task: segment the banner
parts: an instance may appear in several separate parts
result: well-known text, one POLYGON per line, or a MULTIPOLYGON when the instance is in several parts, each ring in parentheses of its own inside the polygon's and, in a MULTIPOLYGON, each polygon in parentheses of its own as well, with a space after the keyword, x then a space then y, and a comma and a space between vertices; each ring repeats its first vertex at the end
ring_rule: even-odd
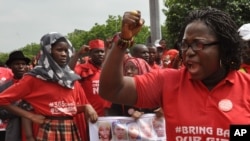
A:
POLYGON ((5 131, 5 129, 7 125, 7 123, 0 119, 0 131, 5 131))
POLYGON ((120 117, 116 116, 112 117, 99 117, 97 122, 93 124, 89 122, 90 141, 166 141, 165 121, 164 117, 158 118, 153 114, 144 114, 140 119, 136 120, 130 117, 120 117))

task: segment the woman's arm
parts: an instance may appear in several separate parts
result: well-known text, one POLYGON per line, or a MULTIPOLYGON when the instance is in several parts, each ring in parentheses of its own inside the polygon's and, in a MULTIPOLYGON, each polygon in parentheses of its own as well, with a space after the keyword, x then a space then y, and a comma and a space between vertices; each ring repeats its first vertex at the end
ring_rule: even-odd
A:
POLYGON ((77 106, 77 113, 85 112, 84 113, 84 114, 86 118, 87 119, 88 119, 93 123, 97 121, 98 117, 98 115, 94 108, 93 109, 92 105, 88 104, 83 105, 85 106, 77 106))
POLYGON ((33 130, 32 121, 26 118, 21 117, 23 118, 21 118, 22 124, 22 129, 24 129, 24 131, 25 137, 27 141, 35 141, 35 139, 33 135, 33 130))
POLYGON ((29 119, 34 122, 39 124, 43 124, 44 122, 45 117, 41 115, 35 114, 32 113, 21 108, 17 106, 13 105, 9 104, 11 105, 0 106, 2 107, 16 115, 29 119))
POLYGON ((106 99, 114 103, 117 103, 130 105, 134 105, 136 101, 137 97, 134 79, 130 77, 124 77, 123 74, 123 58, 127 48, 126 47, 126 42, 130 42, 133 38, 140 30, 144 23, 144 21, 141 17, 140 11, 131 11, 129 12, 125 12, 122 22, 122 30, 119 36, 121 38, 115 41, 114 40, 111 50, 107 56, 106 57, 103 66, 100 78, 99 94, 105 99, 106 99))

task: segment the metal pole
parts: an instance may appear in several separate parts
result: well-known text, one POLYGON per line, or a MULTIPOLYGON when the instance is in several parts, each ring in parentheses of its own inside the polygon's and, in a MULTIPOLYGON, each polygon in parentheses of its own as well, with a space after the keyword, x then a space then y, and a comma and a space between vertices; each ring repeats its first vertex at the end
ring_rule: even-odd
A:
POLYGON ((157 40, 161 39, 161 30, 160 19, 160 15, 159 10, 160 12, 159 5, 159 0, 149 0, 150 17, 150 22, 151 38, 151 43, 153 43, 157 40))

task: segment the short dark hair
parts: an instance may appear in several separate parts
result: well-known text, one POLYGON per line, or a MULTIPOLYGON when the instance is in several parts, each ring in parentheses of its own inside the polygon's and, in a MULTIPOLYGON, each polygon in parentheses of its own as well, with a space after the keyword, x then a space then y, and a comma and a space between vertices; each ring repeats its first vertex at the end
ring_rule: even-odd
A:
POLYGON ((240 66, 241 62, 242 41, 237 31, 238 28, 236 24, 229 14, 220 10, 214 8, 209 7, 198 10, 191 11, 187 17, 186 16, 185 21, 179 35, 178 42, 182 40, 185 29, 187 25, 194 21, 198 20, 204 22, 216 35, 218 39, 219 43, 220 59, 223 66, 227 71, 234 70, 238 70, 240 66))

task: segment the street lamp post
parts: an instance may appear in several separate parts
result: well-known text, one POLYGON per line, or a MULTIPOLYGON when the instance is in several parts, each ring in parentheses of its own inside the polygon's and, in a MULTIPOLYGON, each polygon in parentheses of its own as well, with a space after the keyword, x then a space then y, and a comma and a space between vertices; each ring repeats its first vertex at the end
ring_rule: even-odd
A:
POLYGON ((149 0, 150 17, 150 22, 151 38, 151 43, 155 43, 153 42, 159 39, 161 39, 161 30, 160 19, 160 15, 159 10, 160 12, 159 5, 159 0, 149 0))

